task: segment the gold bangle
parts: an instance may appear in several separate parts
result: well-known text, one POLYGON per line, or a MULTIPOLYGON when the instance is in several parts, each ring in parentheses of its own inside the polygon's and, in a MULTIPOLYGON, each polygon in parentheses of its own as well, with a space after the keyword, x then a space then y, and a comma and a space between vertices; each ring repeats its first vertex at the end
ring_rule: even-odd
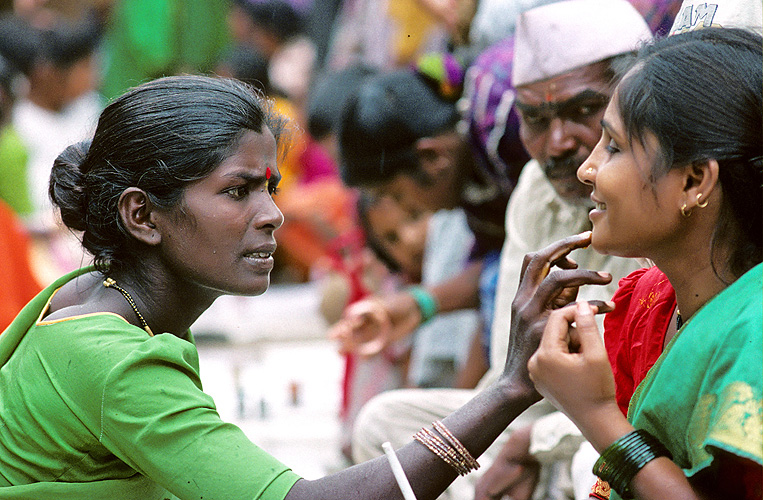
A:
POLYGON ((454 435, 446 428, 440 420, 433 422, 434 428, 442 435, 459 454, 471 470, 476 470, 481 466, 477 461, 454 435))
POLYGON ((418 441, 424 445, 438 457, 454 469, 460 475, 466 475, 469 471, 465 465, 458 462, 452 450, 448 448, 446 444, 434 436, 427 433, 428 429, 423 428, 418 433, 414 435, 414 440, 418 441))

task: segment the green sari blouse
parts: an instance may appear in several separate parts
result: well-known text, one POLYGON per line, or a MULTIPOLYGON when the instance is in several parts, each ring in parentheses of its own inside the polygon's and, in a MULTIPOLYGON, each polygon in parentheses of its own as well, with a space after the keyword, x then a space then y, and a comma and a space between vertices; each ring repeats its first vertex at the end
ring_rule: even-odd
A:
MULTIPOLYGON (((763 412, 762 408, 763 364, 763 265, 759 264, 703 306, 675 336, 635 392, 629 406, 628 419, 637 429, 645 429, 659 439, 672 452, 674 461, 690 477, 712 465, 720 450, 763 465, 763 412)), ((619 498, 613 491, 612 498, 619 498)))

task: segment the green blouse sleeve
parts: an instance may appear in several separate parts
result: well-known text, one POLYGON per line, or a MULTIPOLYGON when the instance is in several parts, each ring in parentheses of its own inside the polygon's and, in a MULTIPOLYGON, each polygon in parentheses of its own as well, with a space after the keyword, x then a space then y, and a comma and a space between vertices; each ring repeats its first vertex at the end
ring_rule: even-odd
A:
POLYGON ((142 342, 110 371, 104 382, 101 406, 99 441, 131 467, 157 482, 182 499, 282 499, 299 477, 284 465, 251 442, 238 427, 222 421, 211 397, 202 391, 198 370, 198 354, 193 344, 168 334, 162 334, 142 342))

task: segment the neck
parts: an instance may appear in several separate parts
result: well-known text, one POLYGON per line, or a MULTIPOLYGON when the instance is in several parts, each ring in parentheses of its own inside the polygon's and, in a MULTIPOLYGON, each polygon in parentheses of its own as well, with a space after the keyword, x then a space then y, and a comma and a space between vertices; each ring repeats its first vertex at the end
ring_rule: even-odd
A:
POLYGON ((165 276, 160 272, 143 264, 146 268, 140 274, 131 272, 111 273, 110 275, 122 288, 126 289, 133 299, 138 309, 154 334, 169 333, 182 337, 203 312, 213 303, 217 295, 199 293, 192 284, 186 283, 182 284, 174 282, 170 276, 165 276))
POLYGON ((710 245, 706 244, 709 239, 705 239, 703 244, 685 245, 679 252, 673 251, 671 256, 656 256, 652 260, 668 278, 675 291, 677 306, 684 323, 690 318, 703 306, 736 279, 728 270, 724 256, 727 252, 717 251, 714 261, 710 245))

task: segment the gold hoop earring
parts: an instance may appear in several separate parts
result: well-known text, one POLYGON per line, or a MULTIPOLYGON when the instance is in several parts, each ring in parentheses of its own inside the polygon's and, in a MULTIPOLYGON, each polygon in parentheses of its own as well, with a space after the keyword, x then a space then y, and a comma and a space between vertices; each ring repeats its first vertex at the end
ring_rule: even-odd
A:
POLYGON ((687 205, 685 202, 680 209, 681 214, 684 218, 688 218, 691 214, 691 210, 690 209, 687 214, 686 208, 687 210, 687 205))
POLYGON ((707 206, 709 199, 705 200, 704 203, 700 203, 700 199, 702 195, 700 192, 697 196, 697 206, 701 208, 705 208, 707 206))

